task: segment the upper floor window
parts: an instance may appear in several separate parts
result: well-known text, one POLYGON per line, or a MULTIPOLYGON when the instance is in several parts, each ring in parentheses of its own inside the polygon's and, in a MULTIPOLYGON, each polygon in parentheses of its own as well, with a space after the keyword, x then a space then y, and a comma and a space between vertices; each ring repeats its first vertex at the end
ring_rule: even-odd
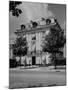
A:
POLYGON ((36 35, 34 34, 32 34, 32 40, 36 40, 36 35))
POLYGON ((36 40, 36 37, 33 37, 32 40, 36 40))

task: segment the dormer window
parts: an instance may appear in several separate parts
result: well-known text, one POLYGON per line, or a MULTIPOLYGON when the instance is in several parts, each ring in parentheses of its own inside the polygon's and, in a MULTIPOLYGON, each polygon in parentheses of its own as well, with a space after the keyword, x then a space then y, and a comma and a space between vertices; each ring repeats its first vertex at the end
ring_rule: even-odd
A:
POLYGON ((25 25, 22 24, 21 27, 21 29, 25 29, 25 25))
POLYGON ((38 25, 38 23, 36 22, 31 21, 31 22, 33 26, 33 28, 37 27, 38 25))
POLYGON ((46 19, 46 23, 48 26, 51 22, 51 20, 50 19, 46 19))

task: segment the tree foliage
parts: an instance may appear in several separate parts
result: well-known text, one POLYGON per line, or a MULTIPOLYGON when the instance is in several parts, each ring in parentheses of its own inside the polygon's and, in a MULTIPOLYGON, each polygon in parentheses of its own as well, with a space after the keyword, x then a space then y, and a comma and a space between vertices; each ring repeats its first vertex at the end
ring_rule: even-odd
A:
POLYGON ((16 7, 21 4, 23 3, 20 1, 9 1, 9 12, 12 12, 12 15, 18 17, 20 13, 21 15, 22 11, 22 10, 16 7))
POLYGON ((43 51, 47 51, 51 53, 53 53, 56 52, 54 53, 60 52, 60 47, 61 49, 64 45, 66 41, 64 34, 64 32, 60 27, 59 29, 58 25, 56 25, 52 27, 51 26, 49 34, 45 36, 45 42, 44 40, 43 44, 44 42, 43 51))
POLYGON ((43 51, 46 52, 52 53, 52 58, 54 62, 55 66, 55 70, 56 68, 56 53, 60 53, 61 52, 61 48, 63 48, 66 41, 64 34, 64 32, 60 27, 58 23, 55 24, 57 25, 52 26, 50 29, 50 30, 49 34, 45 36, 45 40, 43 42, 43 51))
POLYGON ((27 54, 27 43, 26 38, 18 37, 20 38, 17 38, 14 44, 13 49, 13 54, 16 56, 23 56, 27 54))

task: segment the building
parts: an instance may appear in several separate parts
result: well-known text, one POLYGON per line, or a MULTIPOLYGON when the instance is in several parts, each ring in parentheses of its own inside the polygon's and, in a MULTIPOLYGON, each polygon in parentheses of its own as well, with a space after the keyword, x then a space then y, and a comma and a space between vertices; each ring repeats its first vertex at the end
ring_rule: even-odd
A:
POLYGON ((21 29, 18 30, 14 33, 18 35, 16 36, 24 36, 22 37, 26 38, 28 45, 28 50, 27 55, 22 57, 21 60, 21 64, 24 64, 25 59, 26 61, 26 62, 29 66, 29 64, 34 65, 43 64, 47 64, 51 63, 50 55, 52 55, 47 52, 45 54, 42 50, 43 40, 44 42, 44 37, 49 33, 50 29, 50 27, 54 26, 55 24, 56 26, 56 19, 52 17, 51 17, 47 19, 42 18, 40 21, 36 21, 35 23, 35 21, 31 21, 31 22, 25 25, 21 25, 21 29))

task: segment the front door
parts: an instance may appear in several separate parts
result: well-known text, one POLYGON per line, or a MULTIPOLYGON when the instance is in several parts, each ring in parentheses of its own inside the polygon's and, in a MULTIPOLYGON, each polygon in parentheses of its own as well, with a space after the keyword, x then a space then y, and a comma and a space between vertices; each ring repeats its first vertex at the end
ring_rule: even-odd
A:
POLYGON ((34 56, 32 56, 32 65, 35 65, 36 63, 36 57, 34 56))

